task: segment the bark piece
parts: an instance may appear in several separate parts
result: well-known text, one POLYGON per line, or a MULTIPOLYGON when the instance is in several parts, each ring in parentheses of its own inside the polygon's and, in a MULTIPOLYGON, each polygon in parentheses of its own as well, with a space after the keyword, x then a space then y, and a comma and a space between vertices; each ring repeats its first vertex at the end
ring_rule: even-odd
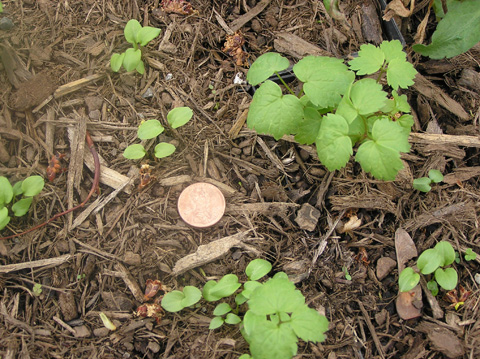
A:
POLYGON ((387 257, 381 257, 377 262, 376 271, 376 275, 379 281, 380 281, 387 277, 387 276, 395 267, 397 263, 396 261, 391 258, 387 257))
POLYGON ((415 245, 412 239, 408 233, 402 228, 398 228, 395 233, 395 244, 397 259, 399 273, 405 268, 405 264, 411 259, 418 256, 418 253, 415 245))
POLYGON ((297 36, 293 34, 284 32, 276 33, 276 38, 274 41, 274 47, 277 52, 287 54, 298 59, 302 59, 304 57, 308 55, 328 56, 332 57, 333 56, 330 52, 326 51, 315 45, 308 42, 297 36))
POLYGON ((314 231, 318 222, 320 215, 320 211, 308 203, 304 203, 298 212, 295 220, 301 229, 309 231, 314 231))
POLYGON ((456 358, 461 357, 465 354, 465 349, 463 344, 461 340, 456 336, 454 332, 435 324, 428 322, 424 321, 417 326, 416 330, 420 331, 426 334, 429 342, 430 342, 431 348, 440 352, 449 358, 456 358))
POLYGON ((65 293, 60 293, 58 298, 59 304, 60 309, 62 313, 64 321, 68 322, 78 317, 78 312, 76 302, 73 293, 69 292, 65 293))

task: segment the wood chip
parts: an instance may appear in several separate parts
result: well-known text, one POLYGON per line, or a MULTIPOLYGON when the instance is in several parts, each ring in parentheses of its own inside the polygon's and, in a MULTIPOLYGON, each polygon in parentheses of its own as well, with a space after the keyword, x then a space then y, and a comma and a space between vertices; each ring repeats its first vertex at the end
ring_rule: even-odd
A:
POLYGON ((281 32, 275 34, 276 38, 274 41, 274 47, 276 51, 280 53, 287 54, 298 59, 302 59, 304 57, 308 55, 327 56, 331 57, 333 56, 330 52, 326 51, 315 45, 310 43, 295 35, 291 33, 281 32))

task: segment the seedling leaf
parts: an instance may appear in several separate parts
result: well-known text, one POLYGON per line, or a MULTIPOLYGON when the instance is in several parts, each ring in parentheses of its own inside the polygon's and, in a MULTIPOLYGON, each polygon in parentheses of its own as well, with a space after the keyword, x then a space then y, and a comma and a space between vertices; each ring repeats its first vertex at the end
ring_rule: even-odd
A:
POLYGON ((32 197, 40 193, 44 187, 44 180, 41 176, 35 175, 37 176, 31 176, 26 178, 22 183, 22 187, 23 195, 26 197, 32 197))
POLYGON ((440 241, 440 242, 436 244, 434 248, 440 255, 442 259, 440 266, 445 266, 449 265, 453 263, 455 259, 455 251, 450 243, 445 241, 440 241))
POLYGON ((352 143, 349 136, 349 127, 347 121, 340 115, 329 114, 323 117, 320 130, 316 142, 317 151, 319 159, 323 165, 324 165, 331 171, 344 167, 349 160, 351 155, 353 154, 352 143))
POLYGON ((428 56, 433 59, 441 59, 445 57, 450 58, 467 51, 480 41, 480 7, 477 0, 465 0, 453 7, 449 7, 449 10, 443 19, 439 22, 433 35, 431 44, 426 46, 421 44, 417 44, 413 46, 413 50, 425 56, 428 56))
POLYGON ((431 182, 432 182, 430 178, 425 177, 421 177, 421 178, 414 179, 413 184, 413 188, 422 192, 428 193, 431 189, 431 185, 430 187, 431 182))
POLYGON ((248 282, 244 283, 244 289, 240 294, 244 297, 248 299, 249 299, 254 290, 258 289, 257 288, 262 286, 262 283, 255 281, 246 281, 248 282))
POLYGON ((164 130, 164 128, 158 120, 154 119, 150 120, 148 120, 142 123, 139 127, 137 131, 137 135, 139 139, 145 140, 154 138, 161 134, 164 130))
POLYGON ((372 131, 372 139, 367 141, 360 145, 356 155, 356 161, 359 162, 364 170, 371 173, 375 178, 385 180, 394 180, 399 170, 403 168, 403 164, 400 158, 400 152, 408 152, 410 148, 408 141, 408 134, 404 132, 401 126, 397 123, 393 122, 385 118, 376 121, 373 126, 372 131))
POLYGON ((228 303, 221 303, 217 305, 214 310, 213 313, 215 316, 222 316, 230 312, 232 309, 228 303))
POLYGON ((8 215, 8 209, 5 207, 0 209, 0 230, 6 227, 8 224, 10 220, 10 218, 8 215))
POLYGON ((433 279, 427 282, 427 289, 431 291, 432 295, 435 296, 437 295, 439 291, 437 282, 433 279))
POLYGON ((142 28, 141 24, 136 20, 134 19, 130 19, 125 26, 124 31, 124 35, 126 40, 133 45, 136 46, 137 40, 137 35, 138 33, 142 28))
POLYGON ((155 157, 160 158, 168 157, 169 156, 175 152, 176 148, 174 145, 167 143, 160 143, 155 146, 155 157))
POLYGON ((146 152, 144 148, 141 144, 135 144, 128 146, 124 151, 123 156, 128 159, 139 159, 143 158, 146 154, 146 152))
POLYGON ((440 171, 438 170, 433 169, 429 171, 428 176, 434 183, 439 183, 443 181, 444 177, 440 171))
POLYGON ((380 44, 380 48, 383 52, 385 57, 386 62, 389 63, 391 60, 396 59, 406 60, 406 54, 403 50, 403 47, 400 41, 396 40, 391 40, 393 41, 384 41, 380 44))
POLYGON ((350 94, 351 101, 354 107, 360 115, 365 115, 373 113, 379 111, 385 104, 387 100, 387 93, 382 90, 382 86, 373 79, 367 78, 358 81, 354 83, 351 89, 350 94))
POLYGON ((124 52, 120 54, 116 53, 112 54, 110 61, 111 68, 113 72, 118 72, 120 69, 123 63, 125 56, 125 52, 124 52))
POLYGON ((183 309, 186 307, 182 305, 182 301, 185 297, 183 293, 181 291, 175 290, 168 293, 166 293, 161 302, 161 306, 166 310, 170 312, 177 312, 183 309))
POLYGON ((217 317, 212 318, 212 319, 209 325, 209 329, 212 330, 216 329, 222 326, 224 322, 224 318, 216 316, 217 317))
POLYGON ((132 71, 136 69, 138 65, 141 60, 141 51, 140 49, 128 48, 124 53, 125 55, 123 61, 123 65, 127 72, 128 71, 132 71))
POLYGON ((267 315, 282 312, 290 313, 294 311, 305 303, 305 299, 301 292, 295 289, 295 285, 287 278, 274 277, 253 292, 248 303, 250 310, 259 315, 267 315))
POLYGON ((266 80, 276 72, 282 71, 288 68, 289 64, 289 60, 277 53, 271 52, 262 55, 254 61, 247 73, 247 81, 253 86, 255 86, 266 80))
POLYGON ((18 201, 15 202, 12 206, 12 211, 14 212, 15 216, 19 217, 25 215, 28 211, 30 207, 33 200, 33 197, 26 197, 28 198, 23 198, 18 201))
POLYGON ((403 270, 402 271, 399 276, 399 288, 400 292, 407 292, 411 290, 419 283, 420 279, 420 275, 414 271, 412 267, 408 267, 403 270))
POLYGON ((203 298, 207 301, 216 301, 222 298, 222 296, 216 294, 212 294, 212 290, 217 286, 217 282, 215 280, 211 280, 204 284, 202 294, 203 298))
POLYGON ((390 86, 396 91, 399 87, 403 88, 407 88, 415 83, 413 80, 417 72, 411 63, 404 60, 398 58, 394 58, 389 62, 387 70, 387 81, 390 86))
POLYGON ((188 107, 179 107, 172 109, 167 115, 167 120, 171 127, 175 129, 184 125, 190 121, 193 115, 193 110, 188 107))
POLYGON ((233 294, 241 285, 238 281, 238 277, 233 274, 227 274, 219 280, 217 284, 212 289, 210 293, 215 296, 219 296, 222 298, 227 297, 233 294))
POLYGON ((249 128, 253 129, 262 134, 268 134, 273 135, 276 140, 280 139, 283 135, 293 133, 296 128, 296 124, 301 121, 303 114, 303 107, 299 99, 292 95, 283 95, 280 87, 272 81, 266 80, 255 93, 248 113, 247 122, 249 128))
POLYGON ((244 354, 242 355, 237 359, 255 359, 253 358, 248 354, 244 354))
POLYGON ((305 341, 320 342, 325 340, 323 333, 327 331, 329 325, 328 321, 325 317, 320 315, 317 311, 305 305, 301 308, 293 312, 291 318, 291 322, 290 324, 294 331, 296 335, 305 341))
POLYGON ((248 277, 250 281, 255 281, 261 278, 267 274, 271 271, 272 267, 271 263, 263 259, 255 259, 250 262, 247 266, 245 272, 248 277))
POLYGON ((291 359, 297 352, 297 337, 290 326, 285 323, 281 325, 277 325, 270 321, 264 321, 261 326, 255 327, 252 333, 250 341, 250 351, 254 359, 255 358, 291 359))
POLYGON ((183 290, 184 299, 182 299, 181 304, 184 307, 189 307, 195 304, 200 300, 202 295, 201 291, 197 288, 193 286, 185 286, 183 290))
POLYGON ((22 186, 23 182, 24 181, 17 181, 13 186, 13 194, 14 196, 18 196, 22 194, 23 192, 22 186))
POLYGON ((143 61, 139 61, 139 62, 136 68, 135 69, 137 72, 143 75, 145 71, 145 69, 143 61))
POLYGON ((432 248, 424 251, 419 257, 417 261, 417 266, 420 270, 422 274, 428 274, 433 273, 436 269, 442 265, 443 259, 441 253, 434 248, 432 248))
POLYGON ((334 107, 338 104, 350 85, 354 80, 355 76, 354 72, 348 70, 348 67, 344 64, 342 60, 328 57, 308 56, 299 61, 293 68, 294 73, 300 81, 304 82, 303 90, 313 104, 323 108, 334 107))
POLYGON ((456 287, 458 280, 458 276, 456 271, 452 268, 445 268, 447 269, 438 268, 435 272, 435 279, 440 287, 441 287, 447 291, 452 290, 456 287))
POLYGON ((248 301, 249 297, 248 299, 243 293, 245 292, 243 290, 242 292, 236 295, 235 299, 235 303, 239 306, 248 301))
POLYGON ((465 251, 465 253, 464 257, 466 261, 476 260, 477 255, 471 248, 467 248, 465 251))
POLYGON ((160 34, 161 30, 157 28, 148 26, 144 26, 137 31, 136 36, 136 43, 141 44, 139 45, 144 46, 146 45, 160 34))
POLYGON ((4 205, 10 203, 13 197, 14 193, 13 189, 9 181, 6 177, 0 176, 0 208, 4 205))
POLYGON ((240 317, 235 314, 231 313, 228 313, 225 320, 225 323, 233 325, 235 325, 241 322, 242 321, 240 317))
POLYGON ((372 44, 365 44, 360 46, 360 50, 358 53, 358 57, 353 59, 349 63, 351 69, 357 71, 357 75, 363 75, 372 74, 380 70, 380 69, 384 63, 385 57, 384 53, 381 49, 372 44))
POLYGON ((414 123, 413 116, 409 114, 404 114, 406 115, 403 115, 396 121, 403 129, 407 136, 408 135, 409 135, 411 131, 411 129, 414 123))

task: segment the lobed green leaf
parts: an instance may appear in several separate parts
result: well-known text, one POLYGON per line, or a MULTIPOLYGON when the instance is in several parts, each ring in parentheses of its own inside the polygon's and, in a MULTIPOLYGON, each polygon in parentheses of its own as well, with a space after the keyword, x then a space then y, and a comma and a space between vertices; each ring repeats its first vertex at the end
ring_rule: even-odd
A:
POLYGON ((304 116, 297 125, 297 129, 295 137, 296 141, 302 144, 310 144, 314 143, 318 135, 321 124, 322 117, 318 111, 318 110, 312 107, 304 107, 304 116))
POLYGON ((396 92, 398 91, 392 90, 392 95, 394 99, 395 107, 395 112, 399 112, 410 113, 411 109, 406 95, 400 95, 396 92))
POLYGON ((464 257, 466 261, 468 261, 475 260, 477 256, 477 252, 476 254, 471 248, 467 248, 465 251, 465 253, 464 257))
POLYGON ((297 123, 303 118, 303 107, 299 99, 292 95, 283 95, 280 87, 272 81, 266 80, 255 93, 248 113, 247 122, 248 127, 255 130, 259 133, 272 135, 277 140, 286 134, 290 134, 295 132, 297 123))
POLYGON ((384 41, 380 44, 380 48, 384 54, 385 60, 388 64, 391 60, 395 59, 406 60, 406 54, 403 50, 403 46, 399 40, 394 40, 390 41, 384 41))
POLYGON ((316 144, 318 156, 321 163, 329 169, 330 172, 344 167, 349 160, 351 155, 353 154, 352 143, 349 136, 349 127, 347 121, 340 115, 329 114, 323 117, 319 134, 316 140, 316 144))
POLYGON ((334 58, 317 56, 307 56, 293 66, 293 70, 298 79, 304 83, 303 90, 313 104, 322 108, 333 107, 337 106, 341 99, 355 78, 355 73, 349 70, 342 60, 334 58))
POLYGON ((401 59, 395 58, 390 61, 388 65, 387 72, 387 83, 396 91, 399 87, 404 89, 414 84, 413 80, 417 72, 411 63, 401 59))
POLYGON ((288 68, 289 64, 289 60, 277 53, 271 52, 262 55, 254 61, 247 73, 247 81, 253 86, 255 86, 266 80, 276 72, 282 71, 288 68))
POLYGON ((324 333, 328 330, 329 321, 324 316, 320 315, 317 311, 305 305, 301 308, 297 310, 292 313, 291 320, 290 324, 294 331, 296 335, 300 338, 305 341, 319 342, 323 342, 325 339, 324 333))
POLYGON ((36 176, 31 176, 26 178, 22 183, 22 187, 23 195, 26 197, 32 197, 39 194, 43 189, 45 184, 44 180, 41 176, 35 175, 36 176))
POLYGON ((385 55, 383 51, 378 47, 372 44, 365 44, 361 45, 360 50, 357 57, 350 61, 349 60, 350 69, 351 69, 357 72, 357 75, 367 75, 372 74, 380 70, 384 63, 385 59, 385 55))
POLYGON ((353 106, 357 111, 361 115, 365 115, 373 113, 378 111, 386 104, 387 98, 387 93, 381 89, 383 87, 374 80, 369 78, 365 78, 358 81, 354 83, 350 91, 350 98, 353 106))
POLYGON ((137 131, 137 135, 139 139, 145 140, 154 138, 161 134, 164 130, 164 128, 159 121, 155 119, 151 119, 141 123, 137 131))
POLYGON ((291 327, 286 323, 279 325, 269 321, 265 321, 260 325, 254 328, 250 341, 250 351, 254 359, 268 359, 272 358, 279 359, 291 359, 297 352, 297 337, 291 327))

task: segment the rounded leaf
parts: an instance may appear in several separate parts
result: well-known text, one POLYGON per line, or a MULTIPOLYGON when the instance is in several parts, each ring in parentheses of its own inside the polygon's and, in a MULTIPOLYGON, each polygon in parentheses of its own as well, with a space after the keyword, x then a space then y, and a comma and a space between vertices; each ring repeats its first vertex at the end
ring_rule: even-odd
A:
POLYGON ((0 230, 6 227, 10 220, 10 218, 8 214, 8 209, 5 207, 0 209, 0 230))
POLYGON ((135 69, 137 72, 143 75, 145 72, 145 67, 143 61, 139 61, 139 62, 136 68, 135 69))
POLYGON ((177 290, 174 290, 174 291, 167 293, 163 298, 161 302, 161 306, 167 311, 172 312, 177 312, 183 309, 185 306, 182 305, 182 301, 185 297, 184 293, 181 292, 177 290))
POLYGON ((439 252, 442 258, 442 261, 441 266, 446 266, 453 263, 455 259, 455 251, 450 243, 446 241, 442 241, 438 243, 437 243, 435 247, 433 248, 438 252, 439 252))
POLYGON ((158 120, 154 119, 150 120, 148 120, 140 124, 137 133, 138 138, 145 140, 154 138, 161 134, 164 130, 164 128, 158 120))
POLYGON ((235 303, 239 306, 243 304, 248 301, 249 298, 248 298, 243 295, 244 291, 242 291, 242 292, 236 295, 235 299, 235 303))
POLYGON ((421 177, 421 178, 414 179, 413 184, 413 188, 422 192, 428 193, 431 189, 431 185, 430 187, 431 182, 432 182, 430 178, 425 177, 421 177))
POLYGON ((132 44, 136 44, 137 36, 138 33, 142 28, 141 24, 135 19, 130 19, 127 23, 124 29, 124 35, 127 41, 132 44))
POLYGON ((44 187, 45 181, 44 183, 44 179, 40 176, 36 175, 37 176, 31 176, 25 179, 22 183, 22 187, 23 195, 26 197, 32 197, 40 193, 44 187))
POLYGON ((246 298, 250 298, 251 295, 257 288, 262 286, 262 283, 255 281, 246 281, 248 282, 244 283, 244 290, 240 293, 246 298))
POLYGON ((435 296, 437 295, 439 291, 437 282, 433 279, 427 282, 427 289, 431 291, 432 295, 435 296))
POLYGON ((290 324, 294 331, 296 335, 304 341, 321 342, 325 340, 324 334, 328 329, 329 323, 325 316, 320 315, 317 311, 305 305, 299 309, 293 312, 291 318, 291 322, 290 324))
POLYGON ((159 35, 161 31, 162 30, 154 27, 146 26, 144 27, 143 27, 137 32, 136 37, 136 43, 141 44, 139 45, 144 46, 148 44, 148 43, 159 35))
POLYGON ((22 194, 23 192, 22 185, 23 181, 17 181, 13 186, 13 194, 14 196, 18 196, 22 194))
POLYGON ((452 268, 445 268, 447 269, 438 268, 435 272, 435 279, 440 287, 441 287, 447 291, 452 290, 457 286, 458 280, 458 276, 456 271, 452 268))
POLYGON ((403 270, 402 271, 399 276, 399 288, 400 292, 407 292, 411 290, 419 283, 420 279, 420 275, 413 270, 413 268, 408 267, 403 270))
POLYGON ((443 258, 442 254, 435 249, 431 248, 433 249, 428 249, 423 252, 419 257, 417 262, 417 266, 420 270, 422 274, 429 274, 434 272, 437 268, 441 266, 443 262, 443 258))
POLYGON ((202 295, 201 291, 197 288, 193 286, 187 286, 183 288, 183 293, 185 297, 181 302, 182 306, 185 307, 189 307, 195 304, 200 300, 202 295))
POLYGON ((225 320, 221 317, 217 317, 219 316, 212 318, 211 323, 210 321, 209 329, 212 330, 216 329, 223 325, 224 321, 225 320))
POLYGON ((232 309, 228 303, 221 303, 217 305, 214 310, 213 313, 215 316, 222 316, 230 312, 232 309))
POLYGON ((215 296, 219 296, 222 298, 227 297, 233 294, 241 285, 238 281, 238 277, 236 275, 232 274, 227 274, 219 280, 215 287, 212 288, 211 293, 211 294, 215 296))
POLYGON ((159 144, 155 146, 155 156, 158 158, 162 158, 167 157, 174 153, 176 149, 174 145, 167 143, 159 143, 159 144))
POLYGON ((175 129, 184 125, 190 121, 193 116, 193 110, 188 107, 179 107, 172 109, 167 115, 167 120, 171 127, 175 129))
POLYGON ((231 313, 228 313, 225 320, 225 323, 233 325, 239 324, 242 320, 241 321, 240 317, 235 314, 231 313))
POLYGON ((116 53, 112 54, 110 61, 111 68, 113 72, 118 72, 120 69, 123 63, 125 55, 125 52, 120 54, 116 53))
POLYGON ((146 154, 146 152, 144 148, 141 144, 135 144, 128 146, 124 151, 123 156, 128 159, 139 159, 143 158, 146 154))
POLYGON ((30 207, 33 200, 33 197, 29 197, 21 199, 20 200, 14 203, 12 207, 12 211, 14 212, 15 216, 19 217, 25 215, 28 211, 30 207))
POLYGON ((443 181, 444 177, 440 171, 438 170, 433 169, 429 171, 428 176, 432 181, 434 183, 439 183, 443 181))
POLYGON ((123 64, 124 68, 128 71, 132 71, 136 69, 138 65, 141 61, 141 50, 137 49, 137 50, 130 48, 125 51, 125 55, 123 60, 123 64))
POLYGON ((250 281, 255 281, 261 278, 267 274, 271 271, 272 267, 271 263, 263 259, 255 259, 250 262, 247 266, 245 272, 248 277, 250 281))
POLYGON ((289 64, 289 60, 277 53, 271 52, 262 55, 254 61, 247 73, 247 80, 251 85, 255 86, 262 82, 266 80, 276 72, 282 71, 288 68, 289 64))
POLYGON ((6 177, 0 176, 0 207, 4 205, 4 204, 8 204, 12 200, 13 196, 14 193, 13 188, 10 183, 6 177))
POLYGON ((217 286, 217 282, 214 280, 210 280, 204 285, 202 293, 203 297, 206 301, 216 301, 222 298, 221 296, 216 294, 212 294, 213 289, 217 286))

